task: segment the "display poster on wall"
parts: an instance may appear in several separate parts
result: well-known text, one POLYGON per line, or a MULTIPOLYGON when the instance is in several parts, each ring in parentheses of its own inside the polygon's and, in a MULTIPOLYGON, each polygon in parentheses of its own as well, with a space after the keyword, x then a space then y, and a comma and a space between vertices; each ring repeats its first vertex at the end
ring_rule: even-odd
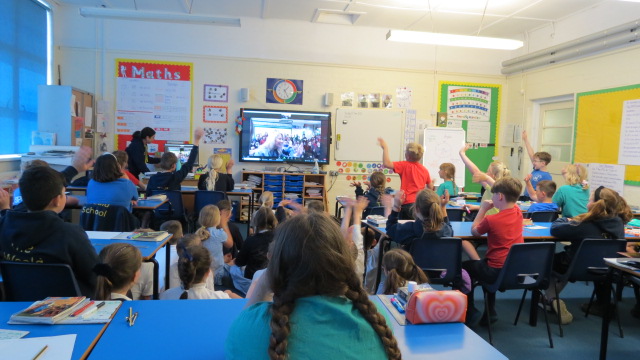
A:
POLYGON ((492 89, 484 87, 462 86, 449 86, 447 96, 447 110, 448 118, 452 120, 487 121, 491 119, 491 95, 492 89))
POLYGON ((604 164, 590 163, 588 166, 589 185, 591 189, 597 189, 600 185, 617 191, 622 197, 623 195, 625 171, 625 165, 609 164, 604 164))
POLYGON ((618 159, 618 164, 635 165, 640 165, 640 100, 629 100, 623 102, 622 125, 621 124, 620 141, 618 159))
POLYGON ((131 134, 145 127, 152 127, 156 132, 156 142, 159 146, 159 150, 163 151, 165 141, 189 141, 191 125, 192 83, 193 63, 122 59, 116 59, 116 91, 115 118, 116 148, 123 149, 127 146, 127 142, 131 140, 131 134))

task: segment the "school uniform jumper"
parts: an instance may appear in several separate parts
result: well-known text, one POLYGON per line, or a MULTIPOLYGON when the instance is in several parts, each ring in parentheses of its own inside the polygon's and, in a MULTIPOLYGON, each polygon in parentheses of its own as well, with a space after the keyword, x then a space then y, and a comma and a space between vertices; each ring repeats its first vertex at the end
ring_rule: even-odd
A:
POLYGON ((227 233, 222 229, 217 229, 213 227, 207 228, 210 233, 210 237, 202 242, 202 245, 209 250, 212 257, 211 269, 214 274, 214 285, 221 285, 224 273, 223 268, 224 263, 223 246, 227 239, 227 233))
POLYGON ((94 296, 96 284, 96 276, 92 270, 95 265, 100 262, 98 255, 88 238, 86 233, 80 226, 64 222, 54 211, 46 210, 42 211, 28 212, 7 211, 0 221, 0 258, 9 261, 37 263, 57 263, 68 264, 72 270, 83 295, 90 297, 94 296))
POLYGON ((266 268, 268 264, 267 254, 269 246, 273 239, 273 231, 263 231, 248 237, 244 243, 243 248, 238 254, 235 261, 236 265, 241 266, 246 266, 244 272, 244 277, 248 279, 252 279, 255 272, 258 270, 266 268))
MULTIPOLYGON (((391 240, 409 248, 412 242, 421 238, 424 234, 424 230, 422 222, 418 220, 414 221, 410 221, 403 223, 398 223, 398 217, 399 213, 395 211, 392 211, 386 223, 386 233, 391 239, 391 240)), ((447 217, 445 217, 442 228, 434 232, 429 232, 429 237, 438 238, 454 236, 452 228, 447 217)))
POLYGON ((459 195, 458 194, 458 187, 456 186, 455 185, 453 181, 449 180, 450 181, 446 181, 438 186, 436 192, 438 196, 443 196, 445 191, 446 189, 451 197, 459 195))
POLYGON ((131 212, 132 210, 132 205, 131 200, 138 200, 138 192, 134 184, 128 179, 123 179, 121 178, 110 182, 99 182, 92 179, 89 182, 87 188, 87 204, 105 204, 123 206, 131 212))
POLYGON ((181 190, 181 184, 192 168, 199 151, 198 146, 193 146, 188 159, 186 163, 182 165, 180 170, 172 172, 160 172, 151 176, 147 185, 147 192, 155 190, 181 190))
MULTIPOLYGON (((382 206, 381 200, 383 195, 377 190, 379 189, 371 188, 365 192, 361 186, 356 186, 355 193, 356 197, 365 196, 369 202, 369 203, 362 216, 368 216, 371 211, 371 209, 375 207, 382 206)), ((389 187, 386 187, 383 192, 385 194, 391 194, 393 191, 393 189, 389 187)))
POLYGON ((587 208, 586 206, 589 200, 590 193, 588 188, 584 190, 580 184, 576 184, 572 185, 564 185, 560 187, 552 197, 552 201, 562 208, 562 217, 573 217, 587 212, 587 208))
POLYGON ((156 164, 160 163, 160 159, 158 158, 148 156, 147 147, 143 142, 141 138, 133 138, 128 146, 125 150, 129 157, 128 164, 128 169, 137 179, 140 173, 150 172, 146 164, 148 163, 152 164, 156 164))
MULTIPOLYGON (((212 291, 206 287, 205 283, 199 283, 195 284, 187 291, 189 300, 200 299, 230 299, 230 296, 226 293, 222 291, 212 291)), ((179 300, 181 296, 185 290, 181 286, 170 289, 160 294, 160 300, 179 300)))
MULTIPOLYGON (((215 184, 213 191, 223 191, 221 192, 233 191, 235 183, 231 174, 227 174, 218 172, 218 178, 215 184)), ((208 172, 201 175, 198 181, 198 190, 207 190, 207 180, 209 176, 208 172)))
MULTIPOLYGON (((530 181, 533 188, 535 190, 538 182, 544 180, 548 180, 552 181, 553 180, 551 174, 548 172, 535 169, 534 169, 531 174, 531 179, 530 181)), ((526 186, 524 194, 525 196, 529 196, 526 186)))

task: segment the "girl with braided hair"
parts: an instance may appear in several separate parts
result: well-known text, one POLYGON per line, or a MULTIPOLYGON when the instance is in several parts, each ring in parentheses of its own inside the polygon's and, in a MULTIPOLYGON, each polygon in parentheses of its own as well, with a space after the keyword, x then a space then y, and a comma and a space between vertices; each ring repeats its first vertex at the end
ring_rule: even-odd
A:
POLYGON ((360 359, 364 353, 368 359, 400 359, 401 355, 396 341, 384 318, 378 311, 361 285, 361 279, 355 274, 355 265, 347 243, 338 226, 327 214, 313 213, 296 215, 282 224, 275 230, 273 252, 265 275, 259 279, 245 309, 232 324, 225 348, 226 359, 274 359, 325 358, 360 359), (268 301, 273 293, 273 302, 268 301), (252 340, 249 344, 246 339, 252 340))
POLYGON ((93 270, 98 275, 95 300, 125 300, 130 301, 131 299, 128 295, 131 288, 140 276, 140 270, 142 262, 142 257, 140 251, 133 245, 122 243, 114 243, 103 248, 100 252, 99 256, 102 262, 96 265, 93 270))
POLYGON ((414 281, 419 284, 427 283, 428 279, 423 270, 418 267, 412 257, 407 251, 398 248, 390 250, 384 254, 382 262, 383 269, 386 277, 383 287, 382 294, 395 294, 399 287, 406 286, 407 281, 414 281))

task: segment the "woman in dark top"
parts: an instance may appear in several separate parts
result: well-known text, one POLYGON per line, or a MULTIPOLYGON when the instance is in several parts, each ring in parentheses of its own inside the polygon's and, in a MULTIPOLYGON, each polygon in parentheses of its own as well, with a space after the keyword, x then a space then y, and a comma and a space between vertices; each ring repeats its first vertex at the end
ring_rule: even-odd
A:
POLYGON ((160 163, 160 159, 158 158, 148 156, 147 145, 155 140, 156 131, 149 127, 145 127, 141 131, 137 131, 133 133, 131 142, 125 150, 129 156, 128 165, 128 169, 137 179, 140 173, 150 172, 146 164, 148 163, 152 164, 156 164, 160 163))
POLYGON ((252 279, 254 274, 258 270, 265 269, 268 264, 268 259, 267 254, 269 246, 273 239, 273 231, 277 225, 277 221, 272 210, 262 206, 255 214, 251 221, 255 224, 254 235, 249 236, 244 242, 242 249, 238 254, 235 260, 235 264, 239 266, 245 266, 244 275, 246 279, 252 279))
POLYGON ((223 171, 222 165, 223 163, 223 158, 219 155, 211 155, 208 160, 207 167, 206 166, 207 172, 201 175, 198 182, 198 190, 219 191, 225 192, 233 190, 235 184, 231 174, 234 163, 233 159, 229 159, 226 165, 226 170, 223 171))

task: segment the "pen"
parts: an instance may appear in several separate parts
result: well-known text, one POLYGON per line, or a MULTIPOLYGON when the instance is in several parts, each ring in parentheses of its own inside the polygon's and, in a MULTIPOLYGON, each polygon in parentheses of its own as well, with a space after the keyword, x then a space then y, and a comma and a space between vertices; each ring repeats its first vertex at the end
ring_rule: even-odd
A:
POLYGON ((405 309, 403 307, 399 302, 398 300, 393 297, 391 297, 390 301, 395 308, 401 313, 405 313, 405 309))
POLYGON ((45 345, 36 355, 32 360, 38 360, 44 353, 48 348, 48 345, 45 345))
POLYGON ((76 311, 70 316, 75 317, 79 315, 86 310, 95 303, 94 301, 90 301, 82 307, 76 311))
POLYGON ((106 304, 104 302, 100 302, 95 306, 93 306, 85 311, 81 314, 83 318, 87 318, 88 317, 100 308, 106 304))

